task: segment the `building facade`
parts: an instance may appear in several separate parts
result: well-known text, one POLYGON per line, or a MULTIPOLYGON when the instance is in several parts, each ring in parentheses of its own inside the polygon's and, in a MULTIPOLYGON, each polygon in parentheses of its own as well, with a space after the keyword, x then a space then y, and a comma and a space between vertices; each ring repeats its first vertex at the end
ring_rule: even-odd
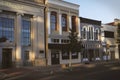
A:
POLYGON ((112 60, 119 59, 118 48, 116 41, 116 36, 117 32, 116 34, 117 28, 115 25, 108 23, 110 24, 106 24, 102 25, 101 32, 102 30, 101 35, 102 35, 101 39, 102 37, 102 41, 104 56, 103 55, 104 59, 105 60, 112 60))
POLYGON ((0 42, 0 67, 7 68, 5 67, 15 66, 20 67, 18 66, 29 65, 34 65, 36 60, 38 59, 42 61, 41 65, 43 65, 45 60, 45 50, 44 25, 44 12, 45 4, 44 0, 1 0, 0 3, 0 38, 4 38, 3 37, 7 38, 7 41, 5 42, 0 42))
POLYGON ((68 44, 70 42, 68 37, 69 33, 69 30, 70 28, 76 30, 74 31, 79 33, 79 37, 80 37, 80 33, 79 28, 80 24, 79 17, 79 5, 74 4, 72 3, 66 2, 62 0, 49 0, 47 1, 46 12, 46 47, 47 63, 48 65, 63 64, 68 64, 69 62, 73 63, 77 63, 81 61, 80 57, 80 53, 73 53, 71 54, 68 52, 61 50, 62 47, 64 47, 63 43, 64 44, 68 44), (72 58, 70 61, 70 57, 68 56, 72 56, 72 58))
POLYGON ((94 20, 81 17, 80 18, 80 26, 81 36, 82 44, 84 47, 84 49, 83 49, 81 54, 82 58, 81 60, 84 62, 85 61, 91 61, 89 62, 94 61, 102 60, 102 52, 101 37, 101 21, 94 20))

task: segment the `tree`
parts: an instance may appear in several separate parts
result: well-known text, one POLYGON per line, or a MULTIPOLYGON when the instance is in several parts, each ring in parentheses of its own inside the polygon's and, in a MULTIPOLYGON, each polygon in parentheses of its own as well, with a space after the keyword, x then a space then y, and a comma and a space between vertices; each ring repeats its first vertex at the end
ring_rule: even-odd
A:
POLYGON ((76 32, 72 29, 70 29, 69 36, 68 37, 70 41, 69 45, 68 49, 69 47, 69 51, 74 52, 81 52, 81 47, 82 49, 81 43, 81 39, 79 42, 78 33, 76 32))
POLYGON ((68 45, 68 49, 70 53, 69 57, 70 61, 69 62, 69 67, 71 71, 71 65, 72 53, 77 52, 81 52, 82 46, 81 45, 81 41, 82 40, 78 41, 79 37, 78 39, 78 33, 76 32, 72 29, 70 29, 69 36, 68 37, 70 41, 70 43, 68 45))
POLYGON ((5 37, 0 37, 0 43, 8 41, 7 40, 7 38, 5 37))

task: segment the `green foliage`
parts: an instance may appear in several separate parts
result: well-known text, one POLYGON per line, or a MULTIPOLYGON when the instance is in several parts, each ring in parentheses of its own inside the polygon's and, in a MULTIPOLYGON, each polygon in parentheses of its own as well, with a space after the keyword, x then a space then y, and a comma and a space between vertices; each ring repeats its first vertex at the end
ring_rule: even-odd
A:
POLYGON ((82 41, 78 41, 78 33, 76 32, 72 29, 70 29, 69 36, 68 37, 70 40, 70 42, 68 46, 68 50, 72 52, 81 52, 81 47, 82 49, 81 42, 82 41))
POLYGON ((7 38, 5 37, 1 37, 0 40, 0 42, 6 42, 7 40, 7 38))

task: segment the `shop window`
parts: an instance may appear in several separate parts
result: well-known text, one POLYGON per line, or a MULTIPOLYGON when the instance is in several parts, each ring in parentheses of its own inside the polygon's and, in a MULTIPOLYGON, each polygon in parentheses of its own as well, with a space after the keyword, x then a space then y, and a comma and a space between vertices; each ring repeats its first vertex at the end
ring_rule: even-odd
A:
POLYGON ((69 59, 69 52, 62 51, 62 59, 64 60, 65 59, 69 59))

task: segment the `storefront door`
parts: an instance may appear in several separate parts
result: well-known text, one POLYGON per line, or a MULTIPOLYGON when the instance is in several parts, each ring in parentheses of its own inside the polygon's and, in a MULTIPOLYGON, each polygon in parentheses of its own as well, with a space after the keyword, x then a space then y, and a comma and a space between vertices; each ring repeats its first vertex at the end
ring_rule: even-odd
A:
POLYGON ((2 68, 8 68, 12 67, 12 49, 10 48, 5 48, 3 49, 2 50, 2 68))

